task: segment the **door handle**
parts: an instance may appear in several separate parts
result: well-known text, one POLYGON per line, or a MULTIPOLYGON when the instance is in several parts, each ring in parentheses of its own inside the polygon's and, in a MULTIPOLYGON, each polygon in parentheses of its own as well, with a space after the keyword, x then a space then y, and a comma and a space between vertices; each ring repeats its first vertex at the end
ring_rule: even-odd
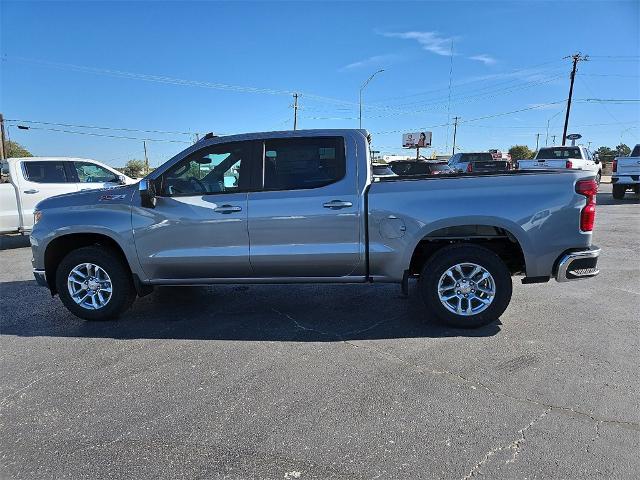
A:
POLYGON ((336 200, 332 200, 332 201, 324 203, 323 206, 324 208, 335 209, 339 209, 351 207, 353 205, 352 202, 336 200))
POLYGON ((239 212, 243 209, 239 206, 225 205, 221 205, 223 206, 217 207, 214 210, 215 212, 225 214, 229 214, 235 212, 239 212))
POLYGON ((22 193, 29 194, 34 194, 39 192, 39 190, 35 189, 28 189, 30 190, 26 190, 22 193))

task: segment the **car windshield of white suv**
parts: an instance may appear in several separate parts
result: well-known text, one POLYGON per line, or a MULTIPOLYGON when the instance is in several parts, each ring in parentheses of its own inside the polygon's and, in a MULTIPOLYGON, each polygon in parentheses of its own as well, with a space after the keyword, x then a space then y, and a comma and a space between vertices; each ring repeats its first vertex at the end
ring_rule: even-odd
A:
POLYGON ((578 159, 582 158, 581 156, 580 149, 576 147, 560 147, 556 148, 544 148, 540 149, 535 159, 578 159))

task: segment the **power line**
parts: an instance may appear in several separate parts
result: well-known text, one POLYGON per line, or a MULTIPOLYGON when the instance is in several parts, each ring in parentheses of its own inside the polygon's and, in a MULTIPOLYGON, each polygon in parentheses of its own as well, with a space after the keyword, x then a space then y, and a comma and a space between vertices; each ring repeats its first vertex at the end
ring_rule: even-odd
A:
POLYGON ((82 125, 63 123, 49 122, 21 119, 6 119, 7 122, 32 124, 56 126, 79 128, 93 129, 108 130, 121 131, 162 134, 185 135, 192 136, 196 134, 204 134, 201 132, 184 132, 174 131, 152 130, 139 129, 129 128, 111 127, 91 125, 82 125))
MULTIPOLYGON (((545 62, 531 66, 521 68, 503 73, 488 76, 470 80, 451 85, 454 89, 462 86, 485 81, 492 80, 492 78, 508 76, 514 76, 519 73, 527 72, 531 72, 531 74, 541 73, 541 72, 550 69, 544 69, 539 72, 532 71, 535 69, 542 66, 561 62, 563 59, 557 59, 555 60, 545 62)), ((409 98, 417 96, 421 96, 429 93, 448 90, 448 86, 440 88, 427 90, 413 94, 388 97, 384 97, 371 103, 378 103, 390 100, 394 100, 404 98, 409 98)), ((507 82, 511 82, 515 80, 508 80, 507 82)))
POLYGON ((143 141, 162 142, 173 143, 190 144, 193 142, 168 139, 158 139, 150 138, 132 137, 111 135, 89 132, 85 132, 68 130, 52 128, 42 127, 32 127, 32 126, 20 128, 21 125, 16 126, 20 129, 31 130, 37 130, 52 131, 62 133, 93 136, 118 139, 135 140, 143 141))
MULTIPOLYGON (((175 85, 215 89, 240 93, 246 93, 276 95, 291 95, 295 93, 293 90, 285 90, 259 87, 245 86, 231 84, 211 82, 183 79, 175 77, 140 73, 85 66, 65 63, 52 62, 22 57, 10 57, 4 56, 2 61, 13 60, 49 67, 96 74, 175 85)), ((346 105, 358 105, 353 102, 307 93, 303 95, 309 99, 313 99, 323 102, 346 105)))

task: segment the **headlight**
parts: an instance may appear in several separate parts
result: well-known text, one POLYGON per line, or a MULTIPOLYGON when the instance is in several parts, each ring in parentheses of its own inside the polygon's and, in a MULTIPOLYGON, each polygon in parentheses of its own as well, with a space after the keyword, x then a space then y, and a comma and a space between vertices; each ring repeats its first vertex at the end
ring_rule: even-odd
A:
POLYGON ((38 210, 34 210, 34 225, 38 223, 42 217, 42 212, 38 210))

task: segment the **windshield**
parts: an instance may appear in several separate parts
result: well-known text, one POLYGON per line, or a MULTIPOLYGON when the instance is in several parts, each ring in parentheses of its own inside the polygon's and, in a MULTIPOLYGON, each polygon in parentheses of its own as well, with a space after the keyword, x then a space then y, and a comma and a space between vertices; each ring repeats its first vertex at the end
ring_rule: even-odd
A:
POLYGON ((635 146, 630 155, 630 157, 640 157, 640 144, 639 144, 635 146))
POLYGON ((582 158, 579 147, 557 147, 555 148, 541 148, 537 154, 536 159, 578 159, 582 158))

